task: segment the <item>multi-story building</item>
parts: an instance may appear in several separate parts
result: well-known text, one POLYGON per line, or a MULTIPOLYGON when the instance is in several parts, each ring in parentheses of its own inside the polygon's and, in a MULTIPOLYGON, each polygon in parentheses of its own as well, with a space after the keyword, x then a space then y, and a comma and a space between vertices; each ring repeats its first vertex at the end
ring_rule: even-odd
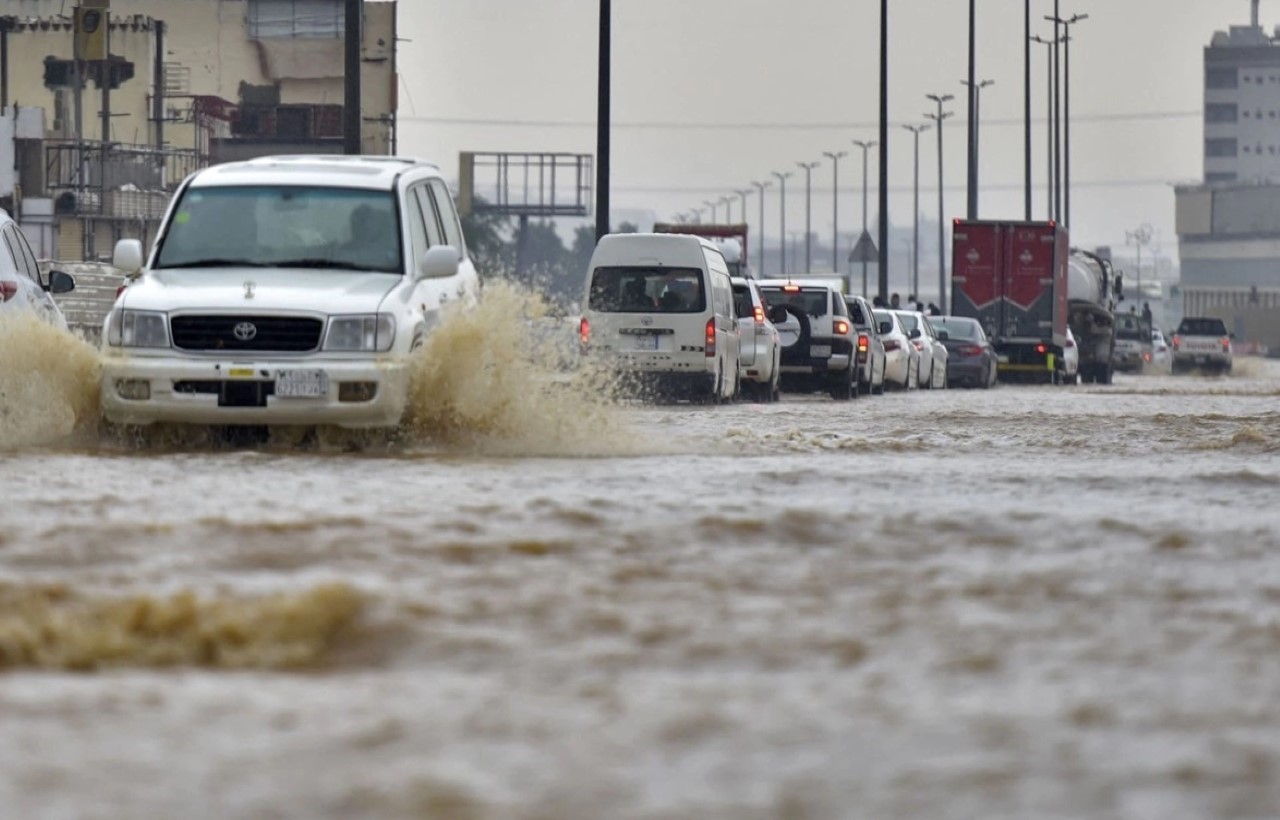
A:
MULTIPOLYGON (((21 172, 13 190, 5 191, 0 177, 0 206, 11 209, 44 253, 62 259, 104 259, 120 237, 151 238, 170 193, 187 173, 206 164, 274 153, 341 152, 343 139, 345 4, 342 0, 79 0, 6 0, 2 13, 8 55, 2 79, 4 99, 37 111, 43 138, 34 144, 30 126, 7 146, 0 129, 0 166, 11 151, 21 172), (82 76, 76 75, 74 12, 77 6, 104 7, 107 59, 81 62, 82 76)), ((361 38, 362 152, 373 154, 395 153, 396 49, 396 3, 365 1, 361 38)))
POLYGON ((1273 39, 1258 22, 1258 0, 1253 0, 1251 24, 1216 33, 1204 53, 1204 183, 1176 188, 1176 210, 1181 276, 1182 312, 1187 315, 1209 315, 1224 318, 1243 344, 1255 342, 1280 352, 1280 43, 1280 26, 1273 39))

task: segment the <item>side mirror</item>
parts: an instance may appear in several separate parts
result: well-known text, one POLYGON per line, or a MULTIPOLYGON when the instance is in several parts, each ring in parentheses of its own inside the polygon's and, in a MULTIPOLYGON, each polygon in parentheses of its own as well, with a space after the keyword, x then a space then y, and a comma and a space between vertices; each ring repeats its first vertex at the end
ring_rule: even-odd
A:
POLYGON ((789 314, 783 305, 775 305, 770 307, 768 314, 769 321, 775 324, 781 324, 786 322, 789 318, 789 314))
POLYGON ((910 332, 909 339, 917 339, 921 337, 921 332, 919 329, 915 329, 910 332))
POLYGON ((60 270, 52 270, 50 273, 50 280, 48 288, 48 292, 55 295, 66 293, 75 289, 75 279, 69 274, 60 270))
POLYGON ((141 241, 136 239, 121 239, 115 246, 113 254, 113 265, 124 271, 126 275, 133 275, 138 273, 143 265, 143 250, 141 241))
POLYGON ((948 331, 940 329, 939 328, 936 332, 939 341, 947 341, 950 339, 948 331))
POLYGON ((879 325, 879 330, 881 335, 886 335, 893 332, 893 323, 889 321, 882 321, 879 325))
POLYGON ((457 250, 449 246, 439 245, 429 249, 420 262, 418 270, 419 278, 425 279, 436 278, 445 278, 455 276, 459 268, 459 256, 457 250))

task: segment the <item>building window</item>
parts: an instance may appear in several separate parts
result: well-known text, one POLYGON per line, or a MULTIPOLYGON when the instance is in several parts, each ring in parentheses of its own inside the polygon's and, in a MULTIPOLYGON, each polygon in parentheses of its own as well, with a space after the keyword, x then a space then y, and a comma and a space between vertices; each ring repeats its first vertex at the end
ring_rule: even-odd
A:
POLYGON ((1249 146, 1245 146, 1243 150, 1245 154, 1249 154, 1251 153, 1251 149, 1249 146))
POLYGON ((1206 71, 1206 87, 1212 89, 1230 89, 1238 87, 1238 70, 1234 68, 1213 68, 1206 71))
POLYGON ((1243 118, 1246 119, 1250 119, 1251 115, 1250 112, 1246 111, 1244 112, 1243 113, 1243 118))
POLYGON ((1206 157, 1236 157, 1238 154, 1238 141, 1235 139, 1211 139, 1206 141, 1206 157))
POLYGON ((1206 104, 1206 121, 1212 123, 1229 123, 1238 121, 1238 106, 1235 104, 1215 104, 1206 104))
POLYGON ((1237 174, 1233 172, 1215 172, 1206 174, 1206 182, 1212 183, 1219 182, 1233 182, 1237 180, 1237 174))
POLYGON ((339 38, 343 36, 345 19, 344 0, 248 0, 246 20, 249 37, 253 39, 324 39, 339 38))

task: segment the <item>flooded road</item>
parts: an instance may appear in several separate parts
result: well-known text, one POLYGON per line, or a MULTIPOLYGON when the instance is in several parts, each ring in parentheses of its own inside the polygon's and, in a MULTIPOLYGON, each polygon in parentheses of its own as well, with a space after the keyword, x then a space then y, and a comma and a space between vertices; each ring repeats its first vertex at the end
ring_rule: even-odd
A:
MULTIPOLYGON (((15 817, 403 818, 1272 817, 1280 806, 1280 365, 1244 361, 1229 380, 1119 377, 1115 386, 900 393, 847 403, 793 396, 776 405, 617 408, 547 447, 548 420, 492 439, 372 448, 139 448, 75 436, 0 451, 0 666, 0 803, 15 817)), ((530 413, 575 413, 571 407, 531 402, 530 413)))

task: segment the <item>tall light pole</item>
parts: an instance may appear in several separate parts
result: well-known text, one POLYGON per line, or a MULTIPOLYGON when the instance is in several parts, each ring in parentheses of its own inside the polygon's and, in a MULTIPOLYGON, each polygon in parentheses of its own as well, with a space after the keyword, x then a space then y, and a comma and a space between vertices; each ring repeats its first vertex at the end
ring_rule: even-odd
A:
POLYGON ((978 218, 978 204, 977 99, 979 90, 976 84, 976 0, 969 0, 968 57, 968 98, 967 102, 968 120, 968 141, 967 203, 966 208, 967 218, 973 220, 978 218))
POLYGON ((812 273, 811 250, 812 241, 811 220, 811 171, 821 163, 815 162, 798 162, 797 166, 803 170, 805 174, 806 205, 805 212, 805 273, 812 273))
POLYGON ((840 269, 840 260, 838 244, 838 195, 839 191, 838 176, 838 168, 839 160, 848 154, 844 151, 822 153, 832 161, 833 175, 833 233, 832 247, 833 269, 838 273, 840 269))
POLYGON ((759 266, 761 279, 765 277, 765 264, 764 241, 765 230, 764 191, 773 184, 767 180, 762 182, 758 181, 752 181, 751 185, 757 189, 759 196, 759 237, 758 241, 759 253, 759 266))
POLYGON ((1153 228, 1145 223, 1133 231, 1126 231, 1126 244, 1134 244, 1137 249, 1137 259, 1136 286, 1135 293, 1137 299, 1142 300, 1142 271, 1141 262, 1142 248, 1150 242, 1153 234, 1153 228))
POLYGON ((780 257, 781 273, 784 278, 788 275, 786 261, 786 246, 787 240, 785 215, 786 211, 786 190, 785 183, 793 174, 789 172, 776 172, 770 172, 780 183, 780 242, 781 252, 780 257))
POLYGON ((1031 0, 1025 0, 1024 19, 1024 159, 1025 170, 1024 191, 1024 221, 1032 221, 1032 198, 1033 176, 1032 153, 1032 102, 1031 79, 1031 0))
POLYGON ((889 149, 888 142, 889 106, 888 55, 889 43, 888 0, 881 0, 880 9, 879 139, 880 145, 878 199, 879 209, 878 232, 879 237, 878 258, 878 291, 882 299, 888 300, 888 233, 889 227, 888 190, 889 186, 888 175, 889 149))
POLYGON ((1054 14, 1045 18, 1054 23, 1053 43, 1054 75, 1053 100, 1054 111, 1053 124, 1053 133, 1055 165, 1054 174, 1054 187, 1055 193, 1053 219, 1061 222, 1062 204, 1061 154, 1061 113, 1060 90, 1061 67, 1060 62, 1060 45, 1063 41, 1060 11, 1060 0, 1054 0, 1054 14))
POLYGON ((711 224, 717 224, 717 203, 704 200, 703 203, 708 209, 710 213, 711 224))
MULTIPOLYGON (((746 198, 752 192, 748 189, 735 189, 734 192, 740 199, 741 215, 741 223, 747 223, 747 203, 746 198)), ((744 254, 747 249, 743 248, 744 254)))
MULTIPOLYGON (((852 144, 862 149, 862 234, 867 236, 868 224, 868 151, 879 144, 875 141, 853 140, 852 144)), ((864 296, 868 293, 868 262, 864 259, 862 263, 862 292, 864 296)))
POLYGON ((1055 182, 1056 159, 1054 149, 1054 105, 1053 90, 1056 84, 1054 73, 1054 40, 1035 36, 1029 40, 1046 46, 1047 63, 1046 74, 1047 83, 1046 98, 1046 138, 1047 174, 1046 183, 1047 201, 1046 220, 1054 220, 1055 182))
POLYGON ((599 10, 598 62, 597 152, 596 229, 597 242, 610 231, 610 146, 611 38, 611 0, 600 0, 599 10))
POLYGON ((919 125, 904 125, 903 127, 913 134, 914 146, 913 215, 912 262, 912 291, 918 298, 920 293, 919 284, 919 150, 920 134, 929 129, 930 125, 923 124, 919 125))
POLYGON ((954 99, 953 95, 940 95, 928 94, 927 98, 936 103, 937 113, 926 114, 926 117, 934 121, 937 127, 938 163, 938 250, 939 266, 938 273, 939 295, 939 307, 946 315, 951 312, 946 297, 946 275, 944 235, 944 185, 943 124, 946 119, 953 116, 953 112, 944 112, 943 107, 945 103, 954 99))
POLYGON ((732 223, 732 210, 733 196, 725 196, 720 198, 719 203, 725 205, 725 216, 724 223, 732 223))
POLYGON ((981 91, 994 84, 994 80, 987 79, 980 81, 973 85, 968 81, 961 81, 963 85, 970 86, 970 92, 973 103, 972 108, 973 120, 969 128, 972 176, 970 195, 972 199, 969 219, 977 219, 980 212, 980 126, 981 122, 980 111, 981 91))
POLYGON ((1067 19, 1056 19, 1054 23, 1062 25, 1063 37, 1064 62, 1062 79, 1063 91, 1063 136, 1062 153, 1063 175, 1063 208, 1061 216, 1063 224, 1069 227, 1071 223, 1070 188, 1070 169, 1071 165, 1070 148, 1070 54, 1071 27, 1089 18, 1087 14, 1077 14, 1067 19))

